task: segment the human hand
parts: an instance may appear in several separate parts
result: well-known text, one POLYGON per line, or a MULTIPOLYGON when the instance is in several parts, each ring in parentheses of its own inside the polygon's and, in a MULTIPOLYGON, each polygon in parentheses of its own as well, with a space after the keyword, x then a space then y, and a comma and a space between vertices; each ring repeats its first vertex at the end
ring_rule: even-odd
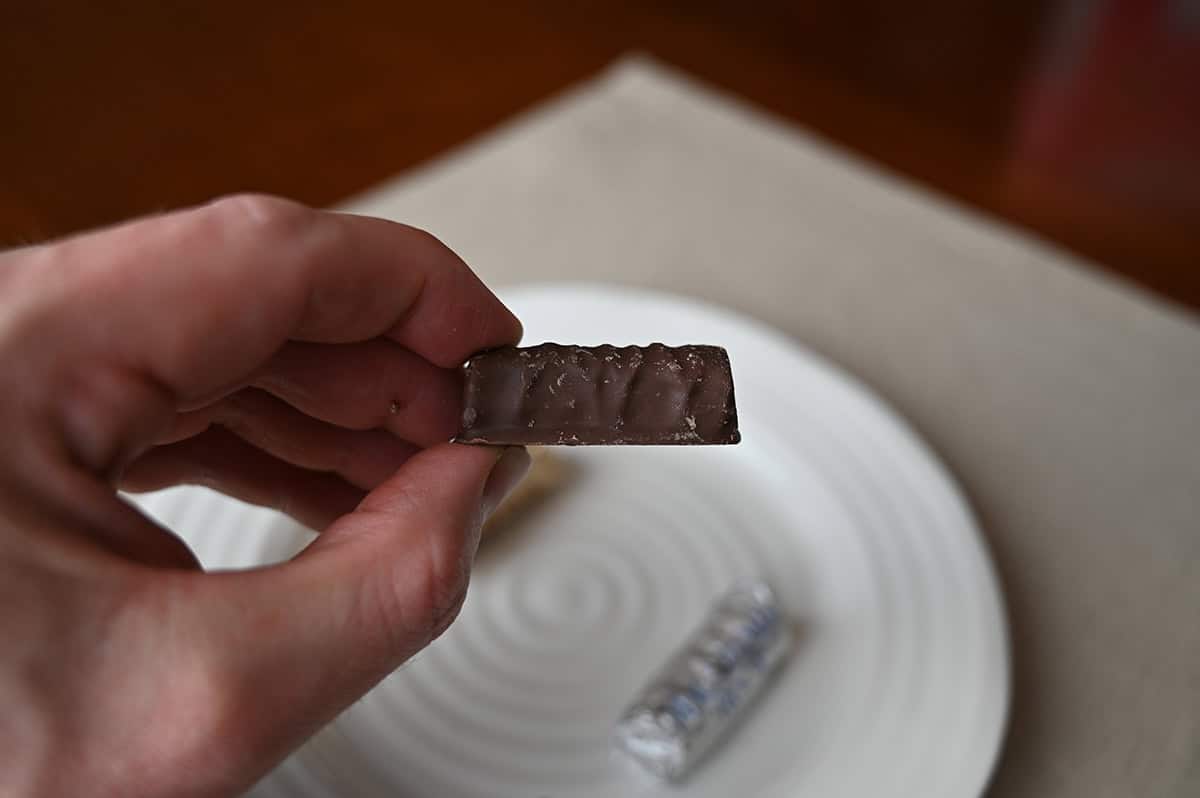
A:
POLYGON ((379 220, 314 211, 284 200, 244 196, 46 245, 0 253, 0 773, 0 795, 185 796, 229 795, 246 788, 300 743, 444 630, 461 606, 482 520, 525 472, 525 452, 445 444, 457 427, 461 400, 458 367, 473 351, 518 341, 520 324, 454 254, 424 232, 379 220), (147 490, 179 483, 201 483, 248 501, 277 508, 323 532, 289 563, 253 571, 204 574, 183 542, 120 499, 116 489, 147 490))

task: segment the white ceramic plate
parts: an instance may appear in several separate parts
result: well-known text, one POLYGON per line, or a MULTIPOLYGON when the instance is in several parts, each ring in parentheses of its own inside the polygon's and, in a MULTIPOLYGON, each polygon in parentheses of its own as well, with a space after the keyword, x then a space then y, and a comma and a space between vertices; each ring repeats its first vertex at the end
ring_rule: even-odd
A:
MULTIPOLYGON (((978 528, 949 476, 907 426, 858 384, 768 328, 728 312, 676 297, 587 285, 545 285, 509 291, 504 296, 525 323, 527 342, 715 344, 727 346, 733 366, 743 442, 739 447, 556 449, 579 467, 575 482, 508 536, 482 551, 465 607, 451 631, 333 723, 255 788, 255 796, 411 796, 415 798, 683 797, 972 798, 982 793, 1000 744, 1010 692, 1007 638, 998 587, 978 528), (729 584, 745 574, 765 574, 799 624, 799 644, 794 656, 750 719, 684 785, 667 789, 642 779, 609 751, 611 727, 623 705, 729 584)), ((235 567, 285 559, 307 542, 310 533, 270 513, 191 489, 177 489, 142 500, 149 510, 181 532, 208 567, 235 567)))

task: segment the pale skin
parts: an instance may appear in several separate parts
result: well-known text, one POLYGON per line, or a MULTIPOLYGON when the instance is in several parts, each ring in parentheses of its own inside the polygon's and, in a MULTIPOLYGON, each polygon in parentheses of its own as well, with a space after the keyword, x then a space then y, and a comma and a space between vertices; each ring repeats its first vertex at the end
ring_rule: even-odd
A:
POLYGON ((455 255, 427 233, 390 222, 322 212, 270 197, 242 196, 45 245, 0 253, 0 738, 0 796, 220 796, 237 794, 444 630, 461 607, 482 521, 528 468, 525 451, 449 444, 461 409, 457 368, 472 352, 519 341, 521 324, 455 255), (183 542, 120 499, 116 490, 144 491, 181 483, 201 484, 287 513, 321 533, 303 553, 283 565, 239 573, 205 573, 183 542))

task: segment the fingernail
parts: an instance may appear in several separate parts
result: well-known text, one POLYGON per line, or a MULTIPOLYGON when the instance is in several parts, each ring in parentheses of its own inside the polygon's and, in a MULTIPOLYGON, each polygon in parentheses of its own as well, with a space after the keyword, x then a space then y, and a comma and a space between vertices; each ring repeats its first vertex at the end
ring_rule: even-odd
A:
POLYGON ((482 501, 484 519, 490 516, 504 499, 511 493, 528 472, 531 462, 530 457, 524 447, 512 446, 505 448, 493 468, 485 484, 482 501))

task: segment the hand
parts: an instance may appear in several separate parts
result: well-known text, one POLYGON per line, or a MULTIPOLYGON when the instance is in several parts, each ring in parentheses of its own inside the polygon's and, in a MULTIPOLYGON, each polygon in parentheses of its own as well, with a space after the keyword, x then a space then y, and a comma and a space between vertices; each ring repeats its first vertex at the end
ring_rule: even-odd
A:
POLYGON ((432 237, 402 224, 311 210, 283 200, 248 195, 39 247, 0 253, 0 760, 0 796, 225 796, 246 788, 305 739, 445 629, 462 603, 482 519, 523 474, 528 462, 524 450, 450 445, 461 404, 458 366, 474 351, 518 341, 520 324, 457 257, 432 237), (253 571, 204 574, 183 542, 117 497, 116 489, 147 490, 179 483, 203 484, 248 501, 278 508, 323 533, 292 562, 253 571))

